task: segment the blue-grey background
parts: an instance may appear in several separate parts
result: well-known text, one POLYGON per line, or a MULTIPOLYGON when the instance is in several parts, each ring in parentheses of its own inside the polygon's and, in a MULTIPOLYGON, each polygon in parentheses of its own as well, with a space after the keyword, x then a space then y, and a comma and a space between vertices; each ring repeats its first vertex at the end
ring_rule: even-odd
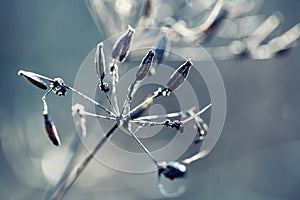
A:
MULTIPOLYGON (((186 181, 188 188, 185 194, 175 199, 222 199, 295 200, 300 198, 300 135, 299 130, 300 96, 299 89, 300 83, 299 74, 300 48, 297 47, 284 57, 263 61, 230 61, 216 62, 223 77, 226 89, 228 106, 227 117, 223 132, 215 148, 207 158, 190 166, 190 174, 186 181)), ((56 0, 48 1, 18 0, 8 1, 2 0, 0 10, 0 52, 1 80, 0 138, 1 142, 0 157, 0 199, 41 199, 48 185, 40 176, 41 167, 37 159, 42 157, 44 149, 53 147, 42 132, 42 120, 41 116, 42 105, 40 101, 41 92, 16 75, 20 67, 54 77, 58 75, 71 85, 82 61, 94 46, 103 38, 98 31, 83 0, 61 1, 56 0), (41 143, 45 148, 39 152, 38 148, 41 143), (29 144, 22 141, 31 141, 29 144)), ((159 197, 155 186, 156 174, 139 175, 125 174, 108 169, 94 161, 67 195, 65 199, 150 199, 159 197)), ((295 0, 270 0, 265 2, 261 12, 267 15, 278 9, 283 13, 285 20, 281 27, 282 32, 300 21, 299 1, 295 0)), ((67 138, 67 134, 71 134, 74 126, 70 113, 71 99, 70 95, 65 98, 51 98, 51 114, 63 133, 62 138, 67 138)), ((53 150, 55 155, 59 150, 53 150)))

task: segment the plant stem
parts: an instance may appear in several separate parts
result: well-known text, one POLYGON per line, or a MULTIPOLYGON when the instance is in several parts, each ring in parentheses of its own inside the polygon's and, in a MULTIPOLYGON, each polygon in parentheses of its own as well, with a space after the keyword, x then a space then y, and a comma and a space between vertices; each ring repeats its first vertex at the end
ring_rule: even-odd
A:
POLYGON ((104 144, 118 127, 118 126, 117 122, 105 135, 97 144, 94 148, 91 153, 89 151, 88 153, 78 165, 76 165, 69 175, 66 178, 64 182, 54 193, 51 198, 53 200, 61 200, 80 175, 82 172, 87 166, 91 160, 98 151, 104 144))
POLYGON ((68 89, 82 97, 87 100, 94 104, 102 109, 110 115, 116 117, 116 115, 108 109, 102 105, 98 103, 98 102, 87 96, 75 89, 69 86, 64 86, 68 89))

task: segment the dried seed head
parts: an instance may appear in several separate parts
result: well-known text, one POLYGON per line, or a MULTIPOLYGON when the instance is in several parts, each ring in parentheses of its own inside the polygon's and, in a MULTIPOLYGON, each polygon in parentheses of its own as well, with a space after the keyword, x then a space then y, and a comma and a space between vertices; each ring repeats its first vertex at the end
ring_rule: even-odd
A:
POLYGON ((103 49, 103 44, 101 41, 97 46, 95 56, 95 58, 96 72, 99 79, 101 83, 102 83, 105 76, 105 69, 106 71, 105 66, 106 66, 105 63, 105 59, 103 49))
POLYGON ((161 173, 163 173, 165 177, 170 179, 171 180, 178 178, 180 178, 184 177, 187 171, 186 166, 178 162, 169 162, 166 167, 162 168, 161 173))
POLYGON ((172 75, 167 83, 167 88, 171 91, 173 91, 179 87, 180 87, 183 82, 187 77, 191 66, 192 66, 192 62, 189 60, 188 60, 178 68, 172 75))
POLYGON ((148 53, 143 59, 136 74, 136 80, 139 81, 145 78, 148 73, 152 63, 154 55, 155 55, 154 51, 150 50, 148 53))
POLYGON ((130 26, 128 26, 127 32, 122 36, 119 39, 115 44, 113 48, 111 56, 112 56, 112 58, 120 62, 124 61, 128 54, 129 49, 131 42, 134 31, 134 29, 130 26))
POLYGON ((60 138, 59 138, 57 130, 54 124, 48 115, 49 114, 44 114, 44 122, 46 131, 50 140, 51 140, 54 145, 59 146, 60 144, 60 138))
POLYGON ((48 88, 46 83, 34 73, 33 72, 29 72, 21 70, 19 70, 18 73, 18 75, 22 75, 23 76, 29 81, 33 84, 41 89, 46 90, 48 88))

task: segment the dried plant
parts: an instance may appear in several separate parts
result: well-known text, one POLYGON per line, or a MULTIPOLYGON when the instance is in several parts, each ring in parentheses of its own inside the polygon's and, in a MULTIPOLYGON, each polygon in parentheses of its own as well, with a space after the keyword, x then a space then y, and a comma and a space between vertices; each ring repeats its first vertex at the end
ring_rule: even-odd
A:
MULTIPOLYGON (((194 27, 190 29, 185 21, 173 19, 175 12, 164 22, 157 22, 156 1, 144 1, 142 15, 136 24, 139 27, 147 27, 151 25, 162 25, 161 32, 157 39, 156 46, 148 51, 141 61, 135 75, 135 78, 129 86, 127 95, 121 107, 118 105, 117 86, 119 79, 119 63, 125 63, 130 55, 130 48, 136 31, 130 25, 124 34, 119 37, 110 52, 111 61, 107 65, 105 60, 104 43, 100 42, 96 47, 95 60, 95 67, 99 85, 99 89, 104 95, 109 105, 109 108, 65 83, 61 78, 51 78, 35 73, 21 70, 17 73, 23 76, 34 85, 43 90, 48 90, 42 97, 45 128, 47 135, 54 145, 59 146, 60 142, 58 131, 49 116, 46 97, 52 93, 61 96, 65 96, 67 91, 73 92, 96 106, 103 111, 105 115, 85 111, 84 106, 79 104, 72 105, 72 115, 77 118, 76 124, 80 129, 80 133, 83 138, 88 134, 88 127, 86 127, 86 116, 94 117, 103 120, 108 120, 114 122, 113 126, 109 129, 93 148, 81 161, 77 162, 75 156, 58 183, 52 188, 46 198, 61 199, 80 175, 96 154, 110 137, 120 128, 128 133, 139 145, 156 166, 158 177, 158 187, 161 193, 167 197, 177 196, 184 191, 184 187, 179 187, 177 192, 168 192, 164 187, 161 181, 162 174, 165 178, 172 180, 185 177, 188 164, 203 158, 210 152, 202 151, 181 160, 167 161, 159 161, 136 135, 138 129, 145 127, 165 126, 173 129, 175 133, 184 132, 184 128, 192 120, 194 129, 197 134, 193 145, 200 145, 206 138, 209 128, 207 123, 201 118, 201 114, 211 108, 212 104, 205 105, 201 110, 195 110, 195 105, 191 105, 190 109, 161 115, 144 115, 156 98, 167 98, 175 91, 180 89, 193 67, 193 62, 188 58, 181 63, 165 83, 165 87, 159 87, 148 97, 135 106, 131 103, 136 97, 136 93, 147 76, 155 76, 158 66, 162 64, 170 51, 172 42, 182 41, 186 44, 191 45, 205 42, 213 36, 219 34, 225 37, 226 33, 221 31, 221 26, 227 19, 227 23, 242 19, 251 9, 249 1, 234 4, 229 1, 219 0, 212 6, 208 15, 202 24, 197 26, 193 23, 194 27), (162 117, 166 120, 159 121, 162 117), (133 128, 134 124, 139 128, 133 128), (243 5, 245 9, 240 9, 243 5)), ((230 45, 222 47, 212 47, 208 49, 213 58, 221 60, 240 57, 254 59, 269 59, 292 47, 294 43, 300 36, 299 23, 278 37, 265 41, 281 22, 280 15, 275 13, 270 16, 264 21, 251 33, 247 33, 231 41, 230 45)), ((73 145, 73 151, 77 156, 78 150, 78 145, 73 145)), ((99 8, 99 4, 91 4, 100 10, 105 8, 99 8)), ((108 32, 116 30, 112 28, 108 32)), ((144 28, 145 34, 148 28, 144 28)))
MULTIPOLYGON (((23 76, 36 86, 45 90, 49 86, 43 81, 49 81, 50 89, 43 95, 42 99, 44 106, 43 112, 46 131, 51 141, 58 146, 60 143, 59 136, 55 127, 48 114, 48 108, 46 98, 51 92, 60 96, 65 96, 68 90, 77 94, 103 110, 108 115, 99 115, 95 113, 86 112, 83 106, 78 104, 74 105, 72 109, 73 116, 77 114, 80 116, 79 124, 83 136, 87 134, 87 129, 85 126, 85 116, 90 116, 102 119, 115 121, 115 123, 107 133, 99 141, 92 151, 88 154, 77 164, 73 168, 63 179, 52 194, 51 199, 61 199, 105 142, 109 139, 116 129, 120 127, 125 128, 128 132, 138 143, 157 167, 158 175, 158 186, 162 194, 169 196, 177 195, 182 192, 182 187, 177 193, 169 193, 165 190, 160 181, 161 173, 167 178, 172 180, 178 178, 184 177, 186 170, 186 166, 192 162, 203 157, 204 155, 197 157, 193 156, 181 161, 167 162, 163 161, 161 162, 157 160, 135 134, 136 130, 131 129, 134 123, 140 128, 147 126, 163 126, 173 128, 182 132, 184 125, 188 122, 194 120, 195 124, 195 130, 200 134, 195 140, 195 144, 205 139, 205 134, 208 130, 207 124, 201 119, 200 115, 211 107, 211 103, 198 112, 194 114, 194 107, 184 112, 170 113, 163 116, 156 115, 154 116, 142 116, 151 105, 156 98, 163 97, 167 98, 171 93, 180 88, 187 77, 193 64, 190 59, 186 61, 171 75, 164 88, 159 88, 153 92, 152 96, 148 97, 137 106, 131 108, 131 103, 135 96, 136 91, 138 90, 141 82, 146 78, 149 73, 155 59, 155 52, 159 52, 159 54, 165 54, 157 49, 149 51, 142 60, 136 72, 135 79, 129 87, 128 92, 120 112, 118 108, 116 96, 118 77, 118 62, 124 62, 129 51, 131 40, 134 31, 130 26, 127 32, 116 41, 111 54, 112 62, 109 69, 112 78, 111 82, 113 88, 110 94, 108 83, 104 82, 104 78, 107 71, 103 49, 103 43, 101 42, 97 45, 95 59, 96 72, 99 82, 99 88, 104 94, 112 109, 107 108, 96 101, 64 83, 61 78, 50 78, 31 72, 20 70, 18 74, 23 76), (170 118, 163 121, 154 121, 163 117, 170 118), (182 117, 182 120, 171 120, 172 117, 182 117)), ((160 55, 160 61, 161 63, 164 55, 160 55)), ((159 43, 158 47, 162 47, 159 43)))

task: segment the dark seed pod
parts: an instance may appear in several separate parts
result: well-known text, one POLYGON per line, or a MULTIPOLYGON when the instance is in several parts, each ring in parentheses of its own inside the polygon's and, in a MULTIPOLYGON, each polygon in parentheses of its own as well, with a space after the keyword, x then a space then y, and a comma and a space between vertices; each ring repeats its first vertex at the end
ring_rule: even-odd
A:
POLYGON ((167 88, 171 91, 173 91, 179 87, 180 87, 183 82, 187 77, 191 66, 192 66, 192 62, 189 60, 188 60, 178 68, 172 75, 167 83, 167 88))
POLYGON ((184 177, 187 171, 186 166, 178 162, 171 162, 165 167, 167 168, 164 168, 162 172, 166 178, 169 178, 171 180, 178 178, 180 178, 184 177))
POLYGON ((134 29, 130 26, 128 26, 127 32, 122 36, 119 39, 115 44, 113 48, 112 53, 111 55, 113 59, 117 60, 120 62, 124 61, 128 54, 129 49, 131 42, 134 31, 134 29))
POLYGON ((97 46, 95 56, 95 62, 97 75, 101 83, 102 83, 105 76, 105 59, 103 49, 103 44, 101 41, 97 46))
POLYGON ((163 34, 159 41, 155 50, 155 54, 154 61, 155 64, 159 64, 162 63, 163 60, 165 56, 165 51, 167 47, 168 43, 168 39, 166 35, 167 34, 163 34))
POLYGON ((57 130, 54 124, 48 115, 49 114, 44 114, 44 122, 45 128, 49 138, 52 142, 54 145, 59 146, 60 144, 60 138, 59 138, 57 130))
POLYGON ((34 85, 40 88, 41 89, 46 90, 48 88, 46 83, 34 73, 33 72, 29 72, 21 70, 18 73, 18 75, 22 75, 23 76, 34 85))
POLYGON ((139 81, 145 78, 149 71, 153 60, 154 55, 155 55, 154 51, 150 50, 148 53, 143 59, 136 74, 136 80, 139 81))

